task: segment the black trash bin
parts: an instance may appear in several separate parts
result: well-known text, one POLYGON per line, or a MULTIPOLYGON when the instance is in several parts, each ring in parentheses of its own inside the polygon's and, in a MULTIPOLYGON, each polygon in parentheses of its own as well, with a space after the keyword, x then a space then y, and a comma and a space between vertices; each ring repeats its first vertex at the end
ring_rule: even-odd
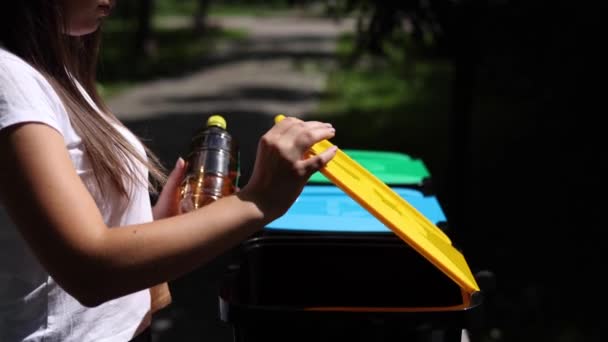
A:
POLYGON ((395 236, 377 237, 300 236, 296 237, 267 236, 250 239, 243 245, 241 263, 227 275, 220 294, 220 312, 222 320, 233 325, 235 341, 410 341, 460 341, 462 329, 467 327, 468 313, 481 303, 480 295, 467 293, 395 236))
MULTIPOLYGON (((268 225, 264 231, 249 239, 241 247, 239 261, 227 274, 221 286, 220 303, 221 319, 233 327, 235 341, 412 341, 455 342, 461 340, 462 329, 467 328, 470 313, 481 304, 481 293, 468 293, 338 188, 331 186, 308 185, 290 209, 283 217, 268 225)), ((444 222, 445 217, 436 199, 411 189, 393 188, 395 192, 404 198, 434 223, 444 222)))
MULTIPOLYGON (((462 253, 453 246, 449 237, 434 223, 399 194, 339 149, 335 156, 322 170, 326 177, 394 233, 385 235, 374 232, 348 233, 349 228, 333 226, 341 222, 348 226, 349 221, 332 221, 324 213, 336 214, 336 208, 330 205, 326 211, 313 211, 321 228, 310 234, 255 236, 244 242, 238 264, 234 265, 222 284, 219 298, 221 319, 233 326, 235 341, 431 341, 460 342, 463 328, 467 328, 467 316, 481 305, 481 293, 462 253)), ((329 141, 322 141, 311 148, 312 153, 319 153, 332 145, 329 141)))

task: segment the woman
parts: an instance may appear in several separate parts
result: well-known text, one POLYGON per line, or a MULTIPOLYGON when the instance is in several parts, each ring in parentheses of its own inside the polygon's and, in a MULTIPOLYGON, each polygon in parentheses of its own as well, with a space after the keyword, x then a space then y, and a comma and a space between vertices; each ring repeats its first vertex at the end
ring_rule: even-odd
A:
POLYGON ((284 213, 297 197, 310 175, 329 161, 335 153, 335 148, 307 160, 302 156, 316 141, 333 137, 334 129, 328 124, 288 118, 277 124, 260 139, 256 161, 249 182, 239 192, 193 212, 175 216, 177 187, 183 177, 184 163, 180 159, 170 174, 154 208, 150 206, 148 174, 153 180, 162 181, 163 175, 155 158, 109 111, 96 92, 94 75, 100 23, 115 4, 109 0, 23 0, 7 2, 0 13, 0 209, 8 214, 13 225, 0 227, 0 341, 127 341, 141 338, 150 321, 150 288, 189 272, 244 239, 284 213))

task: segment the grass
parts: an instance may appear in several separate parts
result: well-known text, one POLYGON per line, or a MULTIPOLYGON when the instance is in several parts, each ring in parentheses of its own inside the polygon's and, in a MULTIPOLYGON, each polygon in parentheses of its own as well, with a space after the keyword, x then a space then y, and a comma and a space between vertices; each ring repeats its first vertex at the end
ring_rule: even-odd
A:
MULTIPOLYGON (((211 1, 209 8, 209 16, 237 16, 242 15, 265 16, 276 14, 279 11, 285 10, 289 8, 286 1, 276 1, 239 2, 229 1, 211 1)), ((166 0, 156 2, 155 12, 160 16, 190 16, 198 9, 197 0, 166 0)))
POLYGON ((192 15, 195 11, 197 7, 197 0, 165 0, 155 2, 155 13, 160 16, 171 15, 192 15))
POLYGON ((156 52, 153 57, 140 57, 132 47, 135 40, 135 26, 129 22, 114 20, 116 21, 108 21, 104 27, 104 37, 100 59, 99 77, 100 81, 99 86, 103 97, 108 98, 115 95, 139 82, 164 77, 171 77, 185 74, 201 66, 203 57, 216 49, 217 45, 223 42, 243 39, 247 36, 244 30, 233 30, 211 27, 202 34, 198 34, 188 27, 182 28, 172 28, 156 27, 154 35, 156 39, 156 52))
MULTIPOLYGON (((341 67, 330 73, 327 83, 327 95, 322 99, 318 111, 311 117, 329 121, 337 128, 337 136, 333 139, 335 143, 344 148, 360 148, 398 151, 424 159, 432 174, 443 172, 447 163, 448 129, 448 117, 450 105, 452 66, 446 60, 424 57, 413 49, 408 50, 391 46, 387 58, 380 59, 364 55, 359 63, 350 66, 343 63, 341 67)), ((338 44, 338 58, 342 61, 347 60, 354 47, 354 38, 350 35, 343 35, 338 44)))
POLYGON ((280 14, 281 11, 285 11, 290 8, 282 2, 278 2, 261 5, 249 4, 229 4, 223 3, 210 5, 209 16, 270 16, 280 14))

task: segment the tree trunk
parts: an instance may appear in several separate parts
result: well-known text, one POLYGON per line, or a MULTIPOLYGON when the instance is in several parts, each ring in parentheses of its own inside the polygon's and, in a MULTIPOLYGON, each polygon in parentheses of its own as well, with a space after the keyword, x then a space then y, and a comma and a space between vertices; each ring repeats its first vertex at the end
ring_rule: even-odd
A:
POLYGON ((147 58, 156 55, 157 51, 156 41, 153 35, 152 26, 152 22, 154 11, 154 0, 139 0, 138 23, 136 37, 136 44, 137 54, 147 58))
POLYGON ((207 16, 210 3, 210 0, 198 0, 198 6, 194 16, 194 28, 195 32, 199 33, 203 33, 205 29, 207 16))

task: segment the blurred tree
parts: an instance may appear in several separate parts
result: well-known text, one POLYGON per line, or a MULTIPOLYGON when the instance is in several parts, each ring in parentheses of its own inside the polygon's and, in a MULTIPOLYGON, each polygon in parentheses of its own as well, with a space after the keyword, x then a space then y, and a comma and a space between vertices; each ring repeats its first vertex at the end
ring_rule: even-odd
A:
POLYGON ((433 45, 433 49, 440 50, 444 47, 445 24, 450 20, 448 6, 457 6, 454 2, 422 0, 384 1, 380 2, 367 0, 344 0, 338 6, 343 14, 357 13, 357 42, 350 61, 354 63, 365 53, 370 53, 376 56, 385 56, 385 44, 392 41, 396 36, 404 34, 412 38, 415 43, 425 46, 433 45))
POLYGON ((345 0, 342 4, 343 13, 356 13, 357 17, 356 44, 347 63, 353 66, 365 53, 378 57, 386 57, 388 47, 411 51, 404 51, 404 56, 412 56, 412 49, 423 50, 427 53, 445 58, 451 61, 454 68, 451 119, 450 168, 447 193, 440 194, 446 198, 446 209, 454 226, 462 226, 466 220, 467 177, 471 172, 467 168, 470 163, 470 145, 471 109, 473 102, 473 94, 476 64, 479 59, 478 34, 477 25, 484 7, 484 1, 478 0, 449 1, 435 0, 405 0, 397 1, 345 0), (411 43, 405 44, 404 37, 411 43))
POLYGON ((594 219, 589 209, 599 207, 591 198, 601 193, 594 184, 605 176, 597 149, 602 134, 590 133, 605 128, 592 120, 591 100, 604 101, 594 93, 604 89, 591 80, 604 63, 593 59, 597 54, 591 51, 601 44, 601 10, 589 4, 573 6, 565 1, 457 0, 410 0, 394 1, 342 0, 343 13, 356 13, 358 22, 357 47, 351 59, 354 64, 363 54, 390 55, 390 48, 408 49, 405 59, 419 48, 449 60, 453 70, 450 121, 451 135, 447 184, 436 188, 456 237, 455 242, 466 250, 474 266, 489 267, 500 277, 500 294, 487 306, 496 319, 487 327, 504 333, 504 341, 559 340, 563 341, 598 340, 578 338, 579 334, 598 335, 590 323, 598 320, 585 305, 595 303, 564 295, 601 266, 594 265, 596 250, 587 247, 593 243, 594 234, 572 235, 572 227, 589 227, 602 219, 594 219), (547 235, 559 242, 545 243, 547 235), (585 176, 572 177, 579 172, 585 176))

